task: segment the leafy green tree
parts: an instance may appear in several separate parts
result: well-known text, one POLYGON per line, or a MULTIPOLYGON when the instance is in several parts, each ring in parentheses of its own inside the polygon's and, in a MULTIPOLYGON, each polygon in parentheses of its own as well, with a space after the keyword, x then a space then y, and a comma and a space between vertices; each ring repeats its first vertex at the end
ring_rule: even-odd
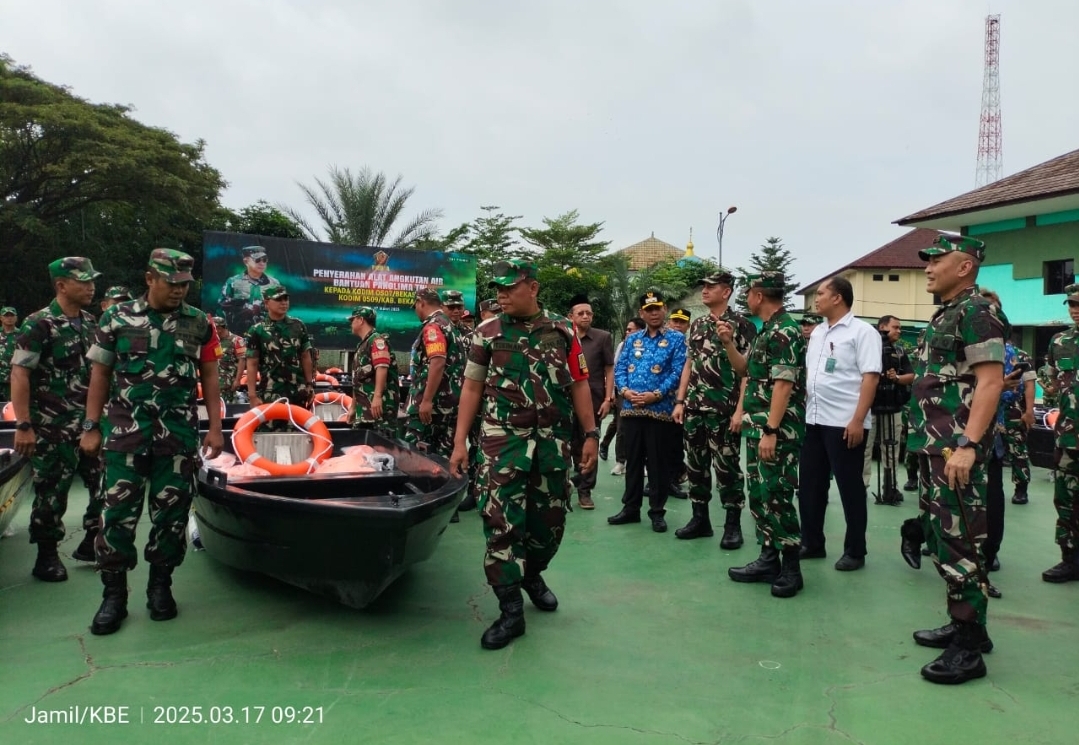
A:
POLYGON ((285 213, 300 226, 308 238, 346 245, 378 247, 408 248, 431 239, 435 232, 437 220, 442 216, 441 210, 424 210, 410 219, 404 220, 404 212, 407 202, 414 195, 415 187, 403 187, 401 175, 392 181, 382 172, 374 172, 365 167, 355 174, 349 169, 332 166, 327 181, 315 178, 316 187, 299 184, 306 201, 318 216, 321 233, 312 226, 297 209, 284 207, 285 213))
POLYGON ((282 211, 262 199, 242 209, 237 213, 225 210, 225 225, 219 229, 239 233, 289 239, 305 239, 306 235, 298 223, 282 211))
POLYGON ((110 279, 144 266, 150 249, 162 245, 177 246, 201 256, 201 228, 215 219, 224 182, 221 174, 204 160, 205 142, 183 143, 167 130, 146 126, 132 118, 130 106, 90 103, 63 87, 39 79, 29 68, 16 65, 10 57, 0 55, 0 226, 6 265, 22 270, 0 275, 0 301, 18 306, 22 312, 42 306, 51 294, 45 266, 60 253, 86 254, 110 279))
MULTIPOLYGON (((779 271, 784 273, 787 287, 787 299, 785 303, 785 308, 790 309, 794 307, 792 293, 797 287, 791 268, 796 258, 784 246, 780 237, 769 237, 759 250, 750 256, 750 269, 739 267, 735 273, 739 283, 739 289, 745 287, 747 277, 752 274, 757 274, 767 271, 779 271)), ((736 292, 736 306, 743 312, 748 312, 743 292, 736 292)))
POLYGON ((493 275, 491 268, 499 261, 525 257, 530 253, 521 243, 519 239, 520 230, 515 224, 522 216, 504 214, 497 205, 485 205, 480 208, 485 213, 468 224, 468 235, 460 250, 476 257, 477 263, 477 292, 479 297, 487 297, 489 293, 488 285, 493 275))
POLYGON ((603 223, 580 224, 578 210, 572 210, 554 218, 543 218, 543 228, 524 228, 520 230, 521 237, 532 247, 531 252, 537 266, 540 285, 540 300, 548 310, 558 313, 567 313, 570 299, 582 293, 592 299, 596 326, 602 328, 610 324, 612 309, 608 296, 609 279, 606 273, 610 266, 603 254, 610 242, 598 239, 603 223))

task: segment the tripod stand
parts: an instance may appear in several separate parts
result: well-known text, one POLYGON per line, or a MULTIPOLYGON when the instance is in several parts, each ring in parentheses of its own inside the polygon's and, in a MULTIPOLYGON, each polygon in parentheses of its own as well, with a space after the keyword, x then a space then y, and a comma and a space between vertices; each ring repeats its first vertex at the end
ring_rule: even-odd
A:
POLYGON ((875 503, 893 506, 898 506, 903 500, 902 492, 897 488, 895 467, 897 463, 899 447, 898 437, 895 421, 897 412, 883 412, 875 412, 878 429, 877 441, 880 451, 880 465, 877 472, 877 491, 874 495, 875 503))

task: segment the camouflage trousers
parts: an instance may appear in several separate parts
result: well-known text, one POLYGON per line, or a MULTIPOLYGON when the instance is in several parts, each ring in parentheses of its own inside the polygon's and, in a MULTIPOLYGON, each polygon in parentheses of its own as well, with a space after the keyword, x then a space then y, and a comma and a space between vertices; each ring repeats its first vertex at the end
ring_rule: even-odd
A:
POLYGON ((75 474, 79 474, 89 494, 89 502, 82 520, 82 528, 91 529, 98 525, 103 503, 101 488, 102 469, 100 458, 84 456, 79 450, 78 441, 51 443, 39 440, 31 460, 35 495, 32 508, 29 531, 31 543, 61 541, 65 534, 63 519, 67 509, 69 491, 75 474))
POLYGON ((145 493, 149 485, 148 510, 152 525, 144 552, 145 561, 151 565, 175 567, 183 563, 186 547, 186 531, 191 503, 195 492, 197 457, 195 453, 180 453, 173 455, 148 455, 105 451, 105 500, 101 531, 96 539, 95 550, 98 567, 103 570, 122 571, 133 569, 137 565, 136 528, 142 513, 145 493))
POLYGON ((799 547, 801 542, 801 532, 798 513, 794 505, 794 496, 798 483, 799 443, 782 440, 777 441, 775 461, 763 461, 758 456, 759 438, 746 438, 747 462, 747 485, 750 509, 755 521, 758 543, 763 546, 771 546, 781 550, 790 547, 799 547))
POLYGON ((690 410, 686 412, 684 427, 684 442, 686 457, 686 468, 689 484, 689 497, 692 502, 708 504, 712 497, 712 470, 714 467, 720 500, 724 509, 742 510, 745 506, 744 481, 740 460, 741 434, 729 431, 730 416, 723 412, 706 412, 690 410))
POLYGON ((544 438, 531 437, 525 443, 517 442, 509 455, 498 455, 507 451, 502 444, 506 436, 493 437, 485 436, 482 443, 486 487, 479 503, 486 541, 484 569, 488 583, 494 586, 512 584, 545 571, 557 552, 563 536, 569 499, 568 464, 568 443, 552 437, 544 438))
POLYGON ((453 451, 456 423, 456 415, 435 413, 430 424, 423 424, 417 415, 410 418, 406 425, 403 439, 410 444, 415 446, 422 442, 428 444, 428 451, 446 458, 450 457, 453 451))
POLYGON ((1029 484, 1031 479, 1030 462, 1027 441, 1028 433, 1023 423, 1019 420, 1009 418, 1006 422, 1005 429, 1003 433, 1003 440, 1006 452, 1005 456, 1011 467, 1011 480, 1014 485, 1029 484))
POLYGON ((1056 542, 1063 551, 1073 552, 1079 549, 1079 515, 1076 508, 1076 499, 1079 494, 1079 450, 1066 449, 1057 451, 1061 454, 1055 474, 1054 497, 1054 506, 1057 512, 1055 535, 1056 542))
POLYGON ((943 456, 921 454, 920 459, 920 472, 927 487, 926 496, 929 531, 927 535, 935 566, 947 585, 947 605, 950 618, 985 625, 988 600, 982 585, 985 580, 984 570, 983 545, 987 536, 987 473, 985 462, 976 463, 971 470, 970 484, 959 492, 948 487, 944 469, 945 463, 943 456))

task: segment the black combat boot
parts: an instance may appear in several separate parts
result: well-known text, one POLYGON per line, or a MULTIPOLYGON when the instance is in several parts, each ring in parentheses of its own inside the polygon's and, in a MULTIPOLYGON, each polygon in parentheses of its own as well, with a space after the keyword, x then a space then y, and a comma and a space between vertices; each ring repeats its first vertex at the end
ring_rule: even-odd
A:
POLYGON ((931 682, 942 684, 961 684, 974 679, 983 677, 988 673, 980 650, 989 641, 985 627, 978 623, 955 621, 956 632, 951 643, 937 659, 923 667, 921 671, 922 676, 931 682))
POLYGON ((1028 495, 1028 483, 1017 483, 1015 486, 1015 492, 1011 500, 1013 504, 1021 505, 1028 504, 1029 500, 1028 495))
POLYGON ((470 491, 460 503, 457 509, 460 512, 475 510, 477 506, 477 500, 474 494, 470 491))
POLYGON ((557 610, 558 602, 557 598, 547 585, 541 575, 537 574, 529 576, 525 576, 522 582, 522 587, 531 600, 534 606, 540 610, 549 612, 557 610))
POLYGON ((31 573, 37 579, 48 582, 60 582, 68 580, 68 574, 58 555, 56 541, 38 541, 38 553, 35 565, 31 573))
POLYGON ((726 513, 724 527, 724 531, 720 543, 720 547, 725 550, 735 550, 741 547, 744 542, 742 531, 740 525, 740 521, 741 509, 725 509, 726 513))
POLYGON ((520 582, 508 585, 494 586, 493 590, 499 601, 500 617, 486 630, 481 638, 481 646, 485 649, 493 650, 504 648, 515 638, 525 634, 525 620, 523 614, 523 599, 520 582))
POLYGON ((729 577, 736 582, 760 582, 773 583, 780 576, 781 566, 779 558, 779 553, 775 547, 766 544, 761 550, 759 557, 752 562, 742 567, 733 567, 728 570, 729 577))
POLYGON ((922 553, 921 547, 924 542, 924 532, 921 520, 917 518, 912 518, 904 521, 901 526, 901 555, 911 568, 920 569, 922 553))
POLYGON ((95 527, 86 530, 84 537, 76 549, 71 553, 74 560, 85 562, 95 562, 96 559, 94 545, 99 529, 95 527))
POLYGON ((773 583, 771 589, 771 594, 776 597, 785 598, 793 597, 804 588, 804 583, 800 568, 800 547, 787 547, 782 551, 782 569, 779 575, 773 583))
POLYGON ((147 607, 150 611, 151 620, 160 621, 169 620, 177 616, 177 606, 171 592, 173 567, 152 565, 151 564, 147 589, 147 607))
POLYGON ((709 515, 709 507, 707 503, 692 502, 691 506, 692 510, 692 516, 685 526, 675 531, 676 537, 680 539, 693 539, 703 537, 709 537, 714 535, 709 515))
POLYGON ((93 619, 91 627, 92 634, 99 635, 106 635, 114 633, 119 630, 122 620, 128 616, 127 608, 128 592, 126 571, 101 571, 101 579, 104 586, 103 595, 103 601, 93 619))
POLYGON ((1079 551, 1070 551, 1062 548, 1062 561, 1053 567, 1043 572, 1042 577, 1044 581, 1052 583, 1062 583, 1072 581, 1079 581, 1079 551))
MULTIPOLYGON (((959 628, 958 622, 951 621, 947 624, 938 628, 915 631, 913 637, 916 644, 926 647, 944 649, 948 648, 955 638, 959 628)), ((991 653, 994 646, 987 633, 978 650, 983 653, 991 653)))

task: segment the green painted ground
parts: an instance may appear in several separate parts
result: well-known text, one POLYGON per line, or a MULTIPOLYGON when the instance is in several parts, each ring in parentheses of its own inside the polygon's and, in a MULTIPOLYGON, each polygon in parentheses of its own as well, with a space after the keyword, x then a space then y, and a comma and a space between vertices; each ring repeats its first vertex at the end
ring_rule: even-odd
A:
MULTIPOLYGON (((735 585, 724 571, 756 556, 755 548, 723 553, 716 539, 683 542, 641 526, 608 527, 604 519, 617 510, 622 480, 608 475, 609 462, 603 467, 596 512, 572 512, 562 551, 547 577, 562 605, 554 615, 527 610, 528 634, 501 652, 482 651, 478 638, 495 614, 495 601, 482 581, 482 534, 475 512, 450 527, 434 560, 412 571, 367 612, 348 610, 268 579, 228 571, 202 552, 188 555, 174 586, 182 613, 174 622, 152 623, 143 608, 144 564, 132 574, 132 614, 118 635, 96 638, 87 631, 101 592, 92 570, 69 561, 70 582, 50 586, 29 577, 34 553, 26 538, 27 507, 17 519, 18 535, 0 541, 0 742, 9 743, 248 743, 784 743, 1073 743, 1077 737, 1079 583, 1051 587, 1038 574, 1058 559, 1052 540, 1053 509, 1045 471, 1037 471, 1030 506, 1009 508, 1001 571, 993 577, 1005 596, 990 606, 990 632, 996 644, 986 679, 949 690, 922 681, 917 670, 936 655, 910 641, 913 629, 944 622, 943 584, 931 567, 912 572, 898 556, 897 526, 914 508, 870 507, 869 565, 862 572, 842 574, 831 569, 835 557, 805 564, 806 590, 794 600, 773 600, 766 586, 735 585), (132 724, 37 725, 24 723, 34 708, 54 710, 100 705, 127 706, 132 724), (250 723, 153 724, 158 707, 201 707, 202 719, 231 715, 250 723), (321 724, 273 723, 289 713, 278 707, 319 707, 321 724)), ((688 504, 672 501, 668 515, 672 531, 688 519, 688 504)), ((838 511, 829 521, 829 542, 841 546, 842 522, 838 511)), ((85 494, 71 500, 76 522, 85 494)), ((69 554, 81 536, 73 534, 63 547, 69 554)))

